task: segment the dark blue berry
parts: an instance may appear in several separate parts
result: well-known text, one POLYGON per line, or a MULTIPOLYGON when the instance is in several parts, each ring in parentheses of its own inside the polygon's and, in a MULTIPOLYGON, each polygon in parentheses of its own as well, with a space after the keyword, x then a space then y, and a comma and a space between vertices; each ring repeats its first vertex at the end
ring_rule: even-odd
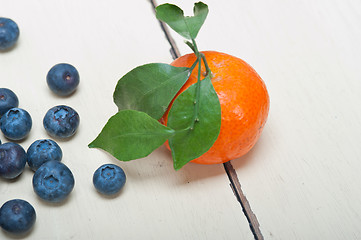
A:
POLYGON ((18 39, 19 35, 19 29, 17 24, 12 20, 8 18, 6 18, 0 17, 0 50, 7 50, 14 46, 18 39))
POLYGON ((31 129, 32 125, 32 120, 30 115, 26 110, 19 108, 13 108, 9 110, 1 117, 0 122, 0 126, 2 133, 3 131, 4 136, 11 140, 20 140, 25 138, 29 133, 31 129))
POLYGON ((19 144, 11 142, 9 142, 0 145, 0 177, 7 179, 13 179, 20 175, 23 171, 27 160, 27 155, 25 151, 19 144))
POLYGON ((60 202, 66 199, 73 189, 75 183, 73 175, 69 168, 65 165, 59 161, 51 160, 41 165, 36 171, 33 176, 33 188, 36 194, 42 199, 49 202, 60 202))
POLYGON ((79 84, 79 74, 75 67, 69 64, 65 63, 61 63, 52 67, 49 71, 46 78, 47 79, 47 83, 50 89, 56 94, 62 96, 67 96, 73 93, 76 89, 79 84))
POLYGON ((45 129, 50 136, 56 138, 66 138, 70 137, 74 135, 79 125, 79 115, 75 110, 68 106, 60 105, 61 106, 56 106, 48 110, 43 120, 43 124, 45 129))
POLYGON ((27 151, 27 157, 28 155, 27 161, 30 168, 35 171, 44 163, 51 160, 61 161, 62 157, 62 151, 59 145, 54 141, 50 139, 40 139, 42 140, 37 140, 30 145, 27 151))
POLYGON ((116 165, 112 164, 105 164, 101 166, 94 172, 93 179, 93 183, 96 189, 101 193, 105 195, 112 195, 119 192, 123 187, 126 181, 126 176, 123 170, 123 169, 116 165))
POLYGON ((22 234, 27 232, 31 229, 34 224, 36 220, 36 214, 35 210, 31 204, 24 200, 18 199, 14 199, 8 201, 1 206, 0 211, 0 226, 8 232, 15 234, 22 234))
POLYGON ((18 99, 15 93, 9 89, 5 88, 0 88, 0 116, 1 116, 6 113, 9 109, 18 107, 19 103, 18 99))

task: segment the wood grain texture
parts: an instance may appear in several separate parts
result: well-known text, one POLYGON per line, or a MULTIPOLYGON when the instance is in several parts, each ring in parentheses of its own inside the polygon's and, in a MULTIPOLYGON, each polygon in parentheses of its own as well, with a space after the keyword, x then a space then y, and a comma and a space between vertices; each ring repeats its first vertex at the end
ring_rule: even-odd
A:
MULTIPOLYGON (((151 62, 172 62, 168 43, 154 15, 151 4, 147 1, 83 1, 58 1, 32 0, 12 2, 0 0, 0 14, 14 19, 19 25, 21 33, 17 47, 0 55, 0 87, 10 88, 18 95, 21 107, 29 111, 33 120, 33 128, 28 138, 20 143, 26 150, 35 139, 49 138, 42 126, 42 119, 48 109, 59 104, 66 104, 77 110, 80 116, 80 127, 76 135, 68 141, 57 141, 63 150, 63 161, 73 172, 75 179, 75 187, 68 200, 61 204, 55 205, 45 203, 33 193, 31 182, 33 173, 28 167, 16 181, 0 180, 0 205, 9 199, 21 198, 30 202, 37 210, 37 223, 26 239, 121 239, 253 239, 247 220, 241 213, 241 208, 229 186, 229 182, 222 165, 206 166, 190 164, 179 171, 174 171, 168 150, 162 147, 148 157, 127 163, 120 163, 103 151, 87 148, 87 144, 95 138, 110 116, 116 113, 117 108, 112 100, 112 94, 119 78, 134 67, 151 62), (45 78, 49 68, 60 62, 68 62, 77 67, 81 78, 78 90, 69 98, 60 98, 51 93, 46 84, 45 78), (114 198, 105 198, 97 193, 92 184, 92 174, 103 163, 114 163, 120 165, 127 173, 127 183, 121 193, 114 198)), ((13 239, 4 232, 0 231, 0 239, 13 239)), ((7 141, 1 133, 0 137, 3 142, 7 141)))

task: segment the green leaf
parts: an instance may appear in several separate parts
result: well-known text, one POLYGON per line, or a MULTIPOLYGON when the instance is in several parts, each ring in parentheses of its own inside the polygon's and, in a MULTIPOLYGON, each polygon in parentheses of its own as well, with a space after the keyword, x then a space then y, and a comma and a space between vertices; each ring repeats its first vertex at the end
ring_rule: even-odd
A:
POLYGON ((159 63, 152 63, 150 64, 142 65, 132 70, 122 77, 118 82, 113 96, 115 104, 117 105, 119 110, 130 109, 141 111, 146 113, 156 119, 160 119, 163 115, 171 101, 187 80, 190 74, 190 69, 188 68, 175 67, 167 64, 159 63))
POLYGON ((124 110, 119 112, 110 118, 96 139, 87 146, 91 148, 100 148, 108 152, 120 161, 127 161, 140 158, 145 157, 165 142, 168 138, 174 134, 174 130, 161 124, 155 119, 145 113, 132 110, 124 110))
POLYGON ((196 123, 194 120, 195 102, 194 104, 197 88, 197 83, 195 83, 177 97, 168 115, 168 127, 176 130, 176 134, 169 139, 169 143, 172 153, 174 164, 174 168, 177 170, 190 161, 200 156, 204 153, 207 152, 214 143, 219 135, 221 123, 221 108, 217 94, 214 89, 210 78, 207 77, 201 81, 200 92, 198 115, 196 123))
POLYGON ((201 2, 197 2, 199 3, 195 3, 193 10, 195 16, 189 16, 185 17, 182 9, 175 5, 169 4, 165 4, 161 5, 156 8, 156 17, 160 20, 168 24, 172 29, 185 38, 190 40, 195 39, 208 14, 208 6, 201 2))

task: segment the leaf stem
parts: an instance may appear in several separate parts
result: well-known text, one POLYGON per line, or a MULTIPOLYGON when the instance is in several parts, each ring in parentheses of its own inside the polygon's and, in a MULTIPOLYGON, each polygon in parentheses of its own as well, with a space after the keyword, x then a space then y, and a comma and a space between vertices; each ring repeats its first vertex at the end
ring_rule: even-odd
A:
POLYGON ((193 45, 191 45, 193 44, 188 41, 185 41, 185 44, 190 47, 193 52, 195 53, 195 49, 193 45))
POLYGON ((202 53, 200 53, 201 56, 205 66, 206 70, 206 76, 207 76, 209 75, 212 80, 213 77, 212 73, 207 62, 204 54, 202 53))
MULTIPOLYGON (((198 121, 199 122, 198 114, 199 110, 200 92, 201 82, 201 56, 198 51, 196 45, 195 46, 194 44, 195 48, 197 57, 198 69, 198 73, 196 85, 196 92, 194 104, 194 111, 193 120, 190 127, 190 130, 194 130, 195 125, 198 121)), ((194 43, 195 44, 195 41, 192 39, 194 43)))
POLYGON ((197 58, 196 60, 191 67, 191 71, 189 72, 192 72, 196 65, 197 63, 198 65, 198 73, 196 85, 196 91, 194 103, 194 112, 193 119, 191 125, 187 128, 184 130, 193 130, 195 126, 196 123, 199 122, 198 114, 199 112, 200 91, 201 85, 201 66, 202 60, 203 60, 206 70, 205 78, 206 77, 210 76, 208 77, 212 78, 212 74, 204 54, 199 52, 198 49, 196 42, 194 38, 192 38, 192 43, 188 41, 185 41, 186 45, 188 45, 192 50, 195 54, 197 58))
POLYGON ((199 53, 200 54, 198 50, 197 43, 196 45, 195 39, 192 38, 192 46, 193 44, 194 51, 198 58, 199 53))
POLYGON ((213 78, 213 76, 210 69, 205 57, 205 56, 202 52, 198 52, 198 51, 195 40, 193 39, 192 38, 193 45, 191 42, 187 41, 185 41, 186 45, 190 47, 193 52, 198 56, 198 54, 200 55, 204 63, 206 69, 206 73, 205 76, 210 76, 210 78, 213 78))
POLYGON ((199 121, 198 115, 199 109, 200 94, 201 80, 201 58, 199 54, 198 59, 198 75, 196 89, 195 107, 194 120, 192 124, 192 130, 194 127, 195 123, 199 121))

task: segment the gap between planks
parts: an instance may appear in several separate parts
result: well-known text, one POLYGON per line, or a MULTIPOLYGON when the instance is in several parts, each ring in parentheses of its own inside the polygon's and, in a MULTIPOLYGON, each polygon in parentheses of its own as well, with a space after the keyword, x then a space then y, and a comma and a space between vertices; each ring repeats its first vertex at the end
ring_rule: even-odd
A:
POLYGON ((258 240, 262 240, 264 239, 259 227, 259 223, 256 216, 253 212, 249 203, 241 188, 241 185, 237 176, 237 174, 230 161, 225 163, 223 163, 226 172, 230 181, 230 185, 237 199, 240 203, 242 207, 242 211, 243 211, 246 217, 250 227, 255 239, 258 240))
MULTIPOLYGON (((246 217, 249 224, 251 230, 256 240, 262 240, 264 239, 259 227, 259 223, 256 216, 251 209, 250 205, 247 199, 242 190, 241 185, 237 176, 237 174, 230 161, 225 163, 223 163, 224 168, 227 175, 230 181, 230 186, 234 194, 241 206, 243 212, 246 217)), ((170 45, 170 52, 173 59, 180 57, 181 55, 177 46, 169 31, 169 30, 165 23, 161 21, 158 21, 170 45)), ((156 0, 149 0, 152 5, 154 12, 157 5, 156 0)))

